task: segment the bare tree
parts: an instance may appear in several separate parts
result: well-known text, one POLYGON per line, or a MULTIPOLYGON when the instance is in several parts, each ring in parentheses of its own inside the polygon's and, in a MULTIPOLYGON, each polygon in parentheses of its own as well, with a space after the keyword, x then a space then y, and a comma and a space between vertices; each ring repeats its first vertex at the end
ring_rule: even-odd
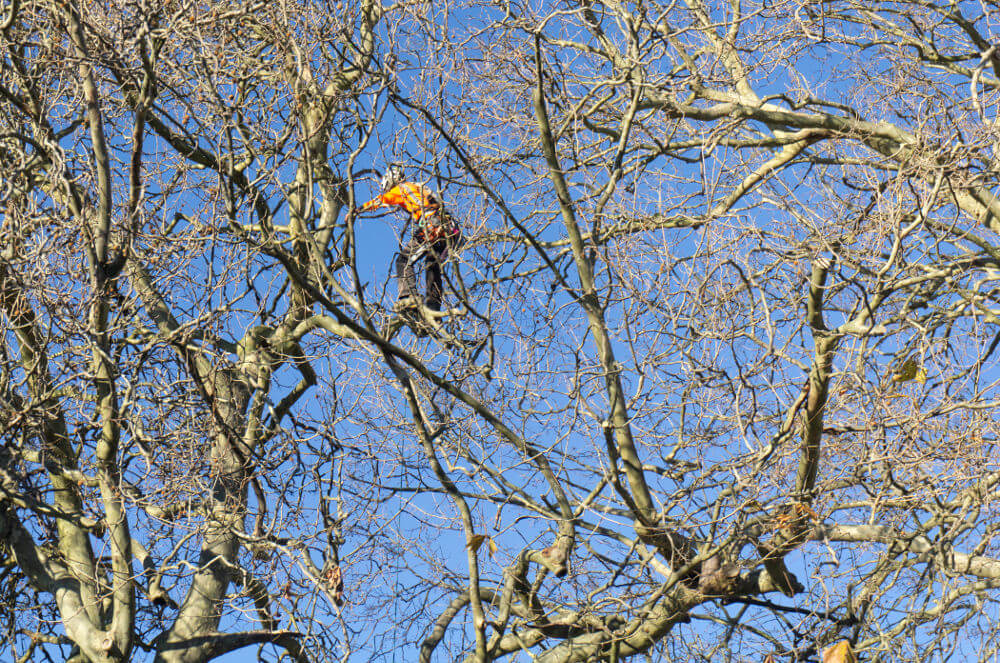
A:
POLYGON ((438 3, 78 4, 22 0, 6 7, 0 74, 3 252, 0 268, 4 363, 0 381, 6 645, 23 660, 56 652, 83 660, 203 661, 255 644, 260 658, 492 660, 530 656, 546 663, 604 660, 818 660, 825 649, 844 659, 994 658, 1000 555, 996 538, 997 344, 1000 209, 995 171, 1000 56, 993 45, 997 10, 988 4, 801 2, 740 3, 438 3), (373 168, 392 160, 437 188, 466 229, 467 244, 448 270, 449 309, 405 322, 392 314, 386 224, 348 214, 373 192, 373 168))
POLYGON ((26 2, 13 4, 4 23, 2 73, 4 202, 0 302, 5 320, 3 387, 3 495, 8 647, 26 661, 41 643, 85 661, 128 660, 141 649, 164 661, 204 661, 249 645, 272 644, 305 661, 304 640, 324 641, 314 625, 282 622, 275 596, 295 596, 291 581, 327 584, 338 603, 335 547, 325 566, 285 530, 298 519, 296 492, 313 477, 272 471, 333 442, 324 429, 312 441, 293 432, 310 424, 285 425, 295 405, 318 379, 300 341, 312 328, 310 285, 329 269, 326 253, 338 248, 334 222, 348 198, 342 173, 363 137, 348 143, 341 135, 365 124, 355 99, 375 77, 368 74, 381 7, 368 2, 340 14, 321 4, 72 3, 26 2), (278 583, 285 564, 298 570, 278 583))

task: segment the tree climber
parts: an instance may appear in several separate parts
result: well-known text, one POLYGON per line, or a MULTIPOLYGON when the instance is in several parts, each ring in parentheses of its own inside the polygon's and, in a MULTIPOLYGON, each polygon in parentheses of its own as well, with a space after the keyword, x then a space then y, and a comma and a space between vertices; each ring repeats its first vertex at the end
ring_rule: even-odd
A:
POLYGON ((402 207, 409 215, 408 226, 411 221, 414 225, 412 237, 405 243, 401 237, 399 250, 395 263, 398 286, 398 294, 395 310, 400 311, 418 307, 421 301, 416 286, 414 262, 423 255, 425 262, 425 292, 424 307, 440 312, 443 292, 442 266, 449 249, 458 242, 461 232, 454 220, 445 210, 436 194, 423 184, 405 181, 403 168, 393 163, 381 179, 381 194, 360 207, 359 212, 365 212, 385 207, 402 207))

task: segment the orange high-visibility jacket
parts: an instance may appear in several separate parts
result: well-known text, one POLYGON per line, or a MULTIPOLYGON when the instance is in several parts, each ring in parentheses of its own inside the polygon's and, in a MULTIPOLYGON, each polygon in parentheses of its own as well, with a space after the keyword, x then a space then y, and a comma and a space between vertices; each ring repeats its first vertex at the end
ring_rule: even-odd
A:
POLYGON ((426 186, 413 182, 404 182, 393 187, 383 194, 367 202, 361 207, 361 211, 368 211, 382 207, 391 206, 401 207, 407 211, 418 225, 422 225, 421 220, 426 215, 440 211, 441 205, 434 193, 426 186))

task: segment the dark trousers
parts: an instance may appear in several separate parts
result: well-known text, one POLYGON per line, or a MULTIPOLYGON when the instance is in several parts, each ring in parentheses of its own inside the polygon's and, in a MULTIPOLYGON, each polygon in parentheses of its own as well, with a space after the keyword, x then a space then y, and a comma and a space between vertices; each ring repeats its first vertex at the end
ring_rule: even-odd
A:
POLYGON ((395 264, 400 298, 409 296, 420 302, 420 297, 417 290, 414 263, 421 258, 424 260, 425 284, 424 306, 433 310, 440 311, 443 294, 442 266, 448 249, 447 239, 440 239, 430 244, 423 240, 423 233, 418 231, 406 243, 401 245, 395 264))

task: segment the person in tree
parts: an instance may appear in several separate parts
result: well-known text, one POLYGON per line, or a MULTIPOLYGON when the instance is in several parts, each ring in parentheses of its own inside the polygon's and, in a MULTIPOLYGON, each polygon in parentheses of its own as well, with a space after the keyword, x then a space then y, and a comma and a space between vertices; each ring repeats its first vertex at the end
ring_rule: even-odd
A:
POLYGON ((358 211, 362 213, 386 207, 400 207, 409 214, 408 224, 413 223, 413 232, 409 241, 401 240, 395 266, 398 285, 398 295, 395 310, 404 310, 418 307, 421 301, 416 285, 414 262, 423 255, 425 262, 425 297, 422 304, 433 311, 441 311, 443 291, 442 267, 450 247, 459 239, 460 230, 446 211, 437 195, 425 185, 405 180, 405 172, 401 166, 394 164, 389 167, 381 181, 381 194, 362 205, 358 211))

